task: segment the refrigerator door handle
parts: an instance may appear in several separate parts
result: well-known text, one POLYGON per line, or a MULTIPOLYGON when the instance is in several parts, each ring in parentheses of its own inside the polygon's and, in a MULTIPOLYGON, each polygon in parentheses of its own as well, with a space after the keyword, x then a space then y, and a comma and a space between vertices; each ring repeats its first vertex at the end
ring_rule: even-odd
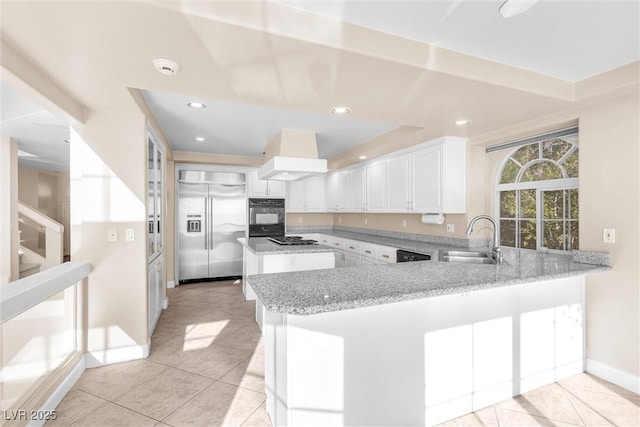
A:
POLYGON ((207 250, 208 248, 208 208, 207 203, 208 205, 208 200, 205 196, 204 201, 205 199, 204 208, 205 209, 204 216, 204 245, 204 249, 207 250))
POLYGON ((210 214, 209 222, 210 226, 210 230, 209 249, 212 250, 214 249, 214 209, 213 211, 214 205, 214 198, 210 196, 209 198, 210 208, 209 210, 210 214))

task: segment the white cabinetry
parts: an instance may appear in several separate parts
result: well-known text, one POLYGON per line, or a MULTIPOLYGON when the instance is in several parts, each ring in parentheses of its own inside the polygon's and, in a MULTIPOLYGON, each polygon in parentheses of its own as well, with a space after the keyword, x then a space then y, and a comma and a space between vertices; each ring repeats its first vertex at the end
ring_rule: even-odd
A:
POLYGON ((257 170, 254 169, 247 172, 247 193, 249 197, 270 197, 285 198, 285 181, 265 180, 259 180, 257 176, 257 170))
POLYGON ((348 212, 350 209, 350 177, 351 179, 350 171, 345 170, 333 173, 327 176, 327 211, 334 212, 348 212))
POLYGON ((286 208, 287 212, 326 212, 326 197, 325 176, 314 176, 301 180, 287 182, 287 199, 286 208))
POLYGON ((366 169, 366 183, 365 187, 366 191, 366 210, 369 212, 385 212, 386 208, 386 200, 387 188, 386 183, 387 169, 385 161, 378 161, 367 164, 366 169))
POLYGON ((350 212, 364 212, 366 209, 366 170, 365 166, 360 166, 350 171, 350 183, 349 183, 351 206, 350 212))
POLYGON ((387 195, 387 212, 410 212, 411 208, 410 203, 411 193, 410 178, 411 154, 404 154, 387 159, 386 163, 387 167, 387 179, 386 183, 387 195))
POLYGON ((327 177, 327 210, 333 212, 363 212, 464 213, 466 209, 466 139, 446 136, 439 138, 411 148, 392 153, 358 167, 337 171, 327 177))
POLYGON ((335 268, 343 267, 378 264, 396 263, 396 254, 397 248, 369 243, 357 240, 347 239, 322 234, 318 234, 317 239, 319 243, 336 249, 335 256, 335 268))

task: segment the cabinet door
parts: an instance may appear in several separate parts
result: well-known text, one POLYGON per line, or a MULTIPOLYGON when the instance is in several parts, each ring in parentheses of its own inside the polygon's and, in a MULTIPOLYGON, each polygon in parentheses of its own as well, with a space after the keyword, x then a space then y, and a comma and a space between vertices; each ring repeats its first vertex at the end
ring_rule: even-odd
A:
POLYGON ((345 257, 344 265, 345 267, 360 266, 361 264, 360 260, 360 256, 358 255, 348 253, 344 253, 344 259, 345 257))
POLYGON ((367 211, 372 212, 384 212, 386 208, 386 162, 382 161, 367 165, 366 172, 366 183, 365 187, 366 191, 366 195, 367 211))
POLYGON ((411 207, 414 212, 430 213, 443 212, 443 198, 442 191, 443 187, 442 178, 442 162, 443 148, 441 144, 436 146, 427 148, 411 154, 412 166, 412 203, 411 207))
POLYGON ((339 173, 333 173, 326 176, 326 210, 329 212, 333 212, 338 211, 338 197, 340 181, 339 173))
POLYGON ((249 197, 268 197, 268 180, 259 180, 257 177, 257 170, 250 170, 247 174, 247 193, 249 197))
POLYGON ((337 210, 346 212, 350 211, 351 206, 350 201, 350 177, 351 179, 350 171, 337 172, 337 196, 336 198, 337 210))
POLYGON ((325 176, 313 176, 305 180, 306 186, 305 192, 306 208, 305 210, 309 212, 326 212, 326 197, 325 176))
POLYGON ((268 192, 269 197, 281 198, 285 198, 286 192, 286 181, 268 180, 267 185, 268 192))
POLYGON ((410 211, 410 174, 411 156, 407 154, 392 158, 386 161, 387 167, 387 175, 386 179, 387 183, 387 212, 406 212, 410 211))
POLYGON ((350 211, 355 212, 364 212, 366 209, 366 194, 365 190, 366 180, 366 170, 364 166, 350 171, 350 193, 351 207, 350 211))
POLYGON ((285 204, 287 212, 305 212, 305 180, 299 180, 297 181, 291 181, 287 183, 287 192, 288 196, 285 204))

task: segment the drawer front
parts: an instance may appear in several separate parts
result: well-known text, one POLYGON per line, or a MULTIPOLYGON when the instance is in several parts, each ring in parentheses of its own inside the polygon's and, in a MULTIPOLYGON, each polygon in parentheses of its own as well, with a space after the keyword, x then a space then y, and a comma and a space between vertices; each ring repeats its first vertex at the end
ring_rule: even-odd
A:
POLYGON ((345 239, 343 242, 344 248, 345 251, 350 252, 357 254, 360 254, 360 251, 361 243, 356 241, 350 240, 345 239))
POLYGON ((344 249, 343 239, 337 238, 330 236, 329 235, 326 239, 327 243, 322 242, 322 243, 335 249, 340 249, 340 250, 344 249))
POLYGON ((381 261, 388 263, 396 263, 396 253, 397 249, 395 248, 388 247, 384 246, 378 248, 376 258, 381 261))
POLYGON ((360 247, 360 253, 362 256, 370 258, 375 259, 377 255, 377 246, 369 243, 362 243, 360 247))
POLYGON ((329 246, 333 246, 333 244, 331 240, 331 237, 326 235, 320 234, 318 236, 318 243, 324 245, 329 246))

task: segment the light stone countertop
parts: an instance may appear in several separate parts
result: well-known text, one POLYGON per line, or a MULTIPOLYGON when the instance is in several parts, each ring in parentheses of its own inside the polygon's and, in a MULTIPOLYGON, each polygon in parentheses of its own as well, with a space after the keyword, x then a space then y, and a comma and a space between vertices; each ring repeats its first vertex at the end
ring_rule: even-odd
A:
POLYGON ((250 250, 253 254, 258 255, 291 254, 317 253, 336 252, 333 248, 323 245, 318 244, 314 245, 279 245, 270 241, 265 237, 253 237, 248 239, 242 238, 237 239, 242 245, 250 250))
POLYGON ((540 252, 523 250, 514 250, 505 252, 506 265, 477 265, 448 262, 427 261, 282 273, 247 276, 247 282, 251 286, 266 309, 275 312, 299 315, 308 315, 452 294, 458 294, 485 289, 580 275, 595 272, 608 271, 611 267, 574 262, 572 255, 545 254, 540 252))

